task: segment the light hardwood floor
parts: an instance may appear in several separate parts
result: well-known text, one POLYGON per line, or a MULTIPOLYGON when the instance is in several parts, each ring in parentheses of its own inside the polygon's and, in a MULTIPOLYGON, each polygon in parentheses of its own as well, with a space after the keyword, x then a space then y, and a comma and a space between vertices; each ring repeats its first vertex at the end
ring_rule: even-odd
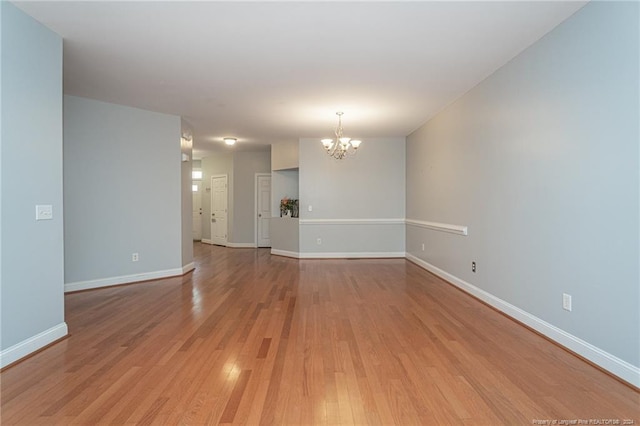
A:
POLYGON ((195 244, 196 271, 183 277, 88 291, 65 295, 66 317, 71 337, 0 373, 2 425, 99 424, 296 424, 473 425, 530 424, 547 420, 628 420, 640 422, 640 394, 409 262, 400 259, 368 260, 297 260, 269 255, 269 249, 231 249, 195 244))

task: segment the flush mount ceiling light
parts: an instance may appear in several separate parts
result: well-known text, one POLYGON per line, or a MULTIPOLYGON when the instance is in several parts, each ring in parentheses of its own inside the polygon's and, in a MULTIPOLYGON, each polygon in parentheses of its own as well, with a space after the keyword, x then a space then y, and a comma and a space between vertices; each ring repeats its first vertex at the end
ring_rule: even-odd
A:
POLYGON ((230 146, 235 144, 237 140, 236 138, 224 138, 224 140, 225 144, 230 146))
POLYGON ((343 112, 337 112, 338 118, 338 126, 335 132, 336 139, 322 139, 322 143, 328 155, 336 159, 342 159, 350 154, 354 156, 362 141, 358 140, 354 140, 343 136, 343 131, 341 119, 343 112))

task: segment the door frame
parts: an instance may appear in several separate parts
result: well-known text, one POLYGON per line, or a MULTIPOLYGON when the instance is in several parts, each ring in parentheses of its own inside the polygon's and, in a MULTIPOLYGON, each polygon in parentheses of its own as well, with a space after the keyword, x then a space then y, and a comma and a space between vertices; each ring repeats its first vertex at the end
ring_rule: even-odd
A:
POLYGON ((215 174, 210 176, 210 195, 209 199, 210 205, 210 213, 208 218, 210 225, 210 241, 214 244, 213 226, 211 220, 211 214, 213 211, 213 194, 214 196, 213 180, 216 178, 220 178, 224 177, 226 180, 226 215, 225 224, 226 228, 225 233, 225 238, 223 246, 227 247, 228 243, 229 219, 229 179, 227 174, 215 174))
MULTIPOLYGON (((258 213, 258 206, 259 208, 258 200, 259 192, 258 181, 259 177, 268 177, 272 178, 272 173, 255 173, 254 180, 254 209, 253 207, 254 215, 254 247, 259 248, 258 241, 259 243, 258 230, 258 224, 259 220, 258 213)), ((272 205, 272 201, 270 198, 269 203, 271 214, 272 215, 274 214, 271 210, 272 205)))

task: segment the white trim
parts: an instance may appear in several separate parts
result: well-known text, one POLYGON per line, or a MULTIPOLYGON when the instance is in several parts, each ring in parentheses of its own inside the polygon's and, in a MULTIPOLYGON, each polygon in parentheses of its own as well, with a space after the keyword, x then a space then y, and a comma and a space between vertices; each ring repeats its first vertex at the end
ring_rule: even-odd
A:
POLYGON ((18 343, 0 352, 0 368, 3 368, 58 340, 64 337, 68 334, 68 328, 66 323, 64 322, 59 324, 18 343))
POLYGON ((276 249, 271 248, 271 254, 274 255, 282 256, 299 259, 300 258, 300 254, 298 252, 294 252, 276 249))
POLYGON ((123 276, 112 277, 64 284, 65 293, 67 292, 98 288, 144 281, 172 277, 184 275, 183 267, 171 269, 123 276))
POLYGON ((445 232, 452 233, 465 236, 468 235, 468 227, 459 225, 448 224, 435 222, 415 220, 413 219, 406 219, 405 222, 407 225, 445 232))
MULTIPOLYGON (((254 208, 253 208, 255 216, 254 231, 254 239, 255 247, 259 247, 258 242, 259 242, 258 231, 258 223, 260 219, 258 209, 258 181, 259 177, 267 177, 272 178, 272 173, 255 173, 254 176, 254 208)), ((269 201, 269 210, 271 215, 271 198, 269 201)), ((272 189, 270 189, 270 194, 271 196, 272 189)))
POLYGON ((256 244, 254 242, 248 243, 237 243, 227 242, 226 245, 226 247, 235 248, 256 248, 256 244))
POLYGON ((325 253, 321 252, 311 252, 303 253, 281 250, 271 248, 271 255, 276 255, 300 259, 336 259, 359 258, 405 258, 405 252, 329 252, 325 253))
POLYGON ((299 225, 402 225, 405 223, 405 219, 401 218, 379 218, 375 219, 299 219, 299 225))
MULTIPOLYGON (((230 186, 228 174, 215 174, 210 176, 210 195, 209 199, 210 207, 210 214, 213 210, 213 180, 218 178, 225 177, 226 203, 226 215, 225 222, 226 226, 224 243, 219 245, 227 246, 228 242, 229 226, 229 213, 230 207, 229 198, 230 194, 229 187, 230 186)), ((213 230, 210 222, 209 221, 210 231, 210 239, 208 239, 212 245, 217 244, 213 240, 213 230)), ((211 216, 207 220, 211 221, 211 216)))
POLYGON ((192 262, 188 264, 183 266, 182 269, 182 275, 183 275, 195 269, 195 264, 196 263, 192 262))
POLYGON ((516 320, 528 326, 561 345, 635 386, 640 388, 640 368, 629 363, 577 337, 481 289, 456 277, 441 269, 417 257, 407 253, 406 258, 410 261, 444 279, 464 291, 474 296, 516 320))
POLYGON ((405 252, 325 252, 305 252, 303 253, 299 253, 299 258, 304 259, 332 259, 337 258, 341 259, 348 258, 405 258, 405 252))
POLYGON ((256 248, 256 244, 254 243, 236 243, 228 242, 228 241, 223 245, 215 244, 212 240, 208 239, 202 239, 201 242, 205 244, 212 245, 216 245, 233 248, 256 248))

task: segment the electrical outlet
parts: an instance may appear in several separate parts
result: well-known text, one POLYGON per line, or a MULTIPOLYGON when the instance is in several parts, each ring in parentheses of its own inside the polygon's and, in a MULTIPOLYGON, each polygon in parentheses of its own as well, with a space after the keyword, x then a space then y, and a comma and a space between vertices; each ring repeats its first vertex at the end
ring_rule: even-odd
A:
POLYGON ((563 309, 564 309, 568 311, 572 311, 572 296, 568 294, 564 293, 563 294, 562 303, 563 309))
POLYGON ((474 260, 471 264, 471 269, 474 274, 476 271, 476 263, 474 260))
POLYGON ((132 262, 136 262, 139 261, 139 254, 137 253, 133 253, 132 256, 132 262))
POLYGON ((322 244, 322 240, 321 238, 317 238, 317 245, 321 245, 322 244))
POLYGON ((312 205, 308 205, 308 211, 311 212, 312 212, 313 208, 312 205))
POLYGON ((425 245, 423 242, 421 246, 423 252, 424 250, 425 252, 425 245))

